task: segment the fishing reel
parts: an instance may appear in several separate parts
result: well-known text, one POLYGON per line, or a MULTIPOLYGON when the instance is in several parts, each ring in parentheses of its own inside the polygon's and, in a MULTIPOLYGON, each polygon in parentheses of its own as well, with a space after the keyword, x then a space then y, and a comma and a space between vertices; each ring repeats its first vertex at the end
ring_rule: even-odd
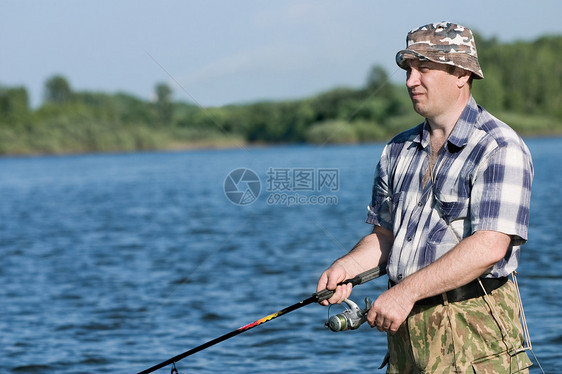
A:
POLYGON ((367 297, 365 300, 365 308, 360 310, 359 306, 349 299, 345 299, 344 302, 348 307, 344 312, 331 316, 325 324, 325 327, 330 329, 331 331, 336 332, 357 329, 360 325, 366 321, 368 312, 370 309, 373 303, 371 299, 367 297))

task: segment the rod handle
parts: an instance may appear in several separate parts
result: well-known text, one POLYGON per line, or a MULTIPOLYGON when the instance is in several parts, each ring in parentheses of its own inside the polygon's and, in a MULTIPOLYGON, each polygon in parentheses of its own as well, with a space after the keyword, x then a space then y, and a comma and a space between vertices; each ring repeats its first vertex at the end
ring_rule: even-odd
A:
MULTIPOLYGON (((350 283, 354 286, 362 284, 377 278, 385 274, 386 274, 386 263, 384 263, 374 268, 359 274, 352 278, 345 280, 337 285, 341 285, 350 283)), ((334 294, 334 290, 325 289, 312 295, 317 299, 317 302, 321 302, 330 298, 334 294)))

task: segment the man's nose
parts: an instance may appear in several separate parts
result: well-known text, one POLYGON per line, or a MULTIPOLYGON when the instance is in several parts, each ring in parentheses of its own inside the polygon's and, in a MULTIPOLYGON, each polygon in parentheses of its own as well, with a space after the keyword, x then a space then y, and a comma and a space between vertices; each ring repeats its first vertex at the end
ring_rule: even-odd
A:
POLYGON ((420 74, 418 70, 414 68, 410 68, 407 73, 406 87, 411 88, 417 86, 420 82, 419 83, 420 74))

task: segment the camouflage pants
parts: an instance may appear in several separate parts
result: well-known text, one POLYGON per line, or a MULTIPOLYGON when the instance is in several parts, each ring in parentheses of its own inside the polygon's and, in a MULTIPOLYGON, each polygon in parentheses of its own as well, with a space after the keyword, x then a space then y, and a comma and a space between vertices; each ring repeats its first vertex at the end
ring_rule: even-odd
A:
POLYGON ((486 297, 480 297, 453 303, 446 303, 433 306, 415 306, 408 318, 395 335, 388 334, 389 360, 388 373, 527 373, 531 363, 526 353, 522 348, 523 342, 522 330, 519 318, 519 306, 515 286, 509 280, 505 285, 495 290, 486 297))

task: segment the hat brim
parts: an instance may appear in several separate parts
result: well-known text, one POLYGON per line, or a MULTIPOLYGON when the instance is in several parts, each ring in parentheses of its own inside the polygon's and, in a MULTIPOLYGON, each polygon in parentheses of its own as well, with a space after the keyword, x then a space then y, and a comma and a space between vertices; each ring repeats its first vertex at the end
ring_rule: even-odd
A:
POLYGON ((475 59, 466 54, 456 54, 455 58, 462 61, 452 61, 444 57, 443 53, 427 51, 419 51, 412 49, 405 49, 400 51, 396 55, 396 62, 399 67, 405 70, 409 69, 408 60, 416 59, 422 61, 431 61, 436 63, 459 67, 460 68, 472 72, 474 79, 483 79, 484 77, 477 59, 475 59))

